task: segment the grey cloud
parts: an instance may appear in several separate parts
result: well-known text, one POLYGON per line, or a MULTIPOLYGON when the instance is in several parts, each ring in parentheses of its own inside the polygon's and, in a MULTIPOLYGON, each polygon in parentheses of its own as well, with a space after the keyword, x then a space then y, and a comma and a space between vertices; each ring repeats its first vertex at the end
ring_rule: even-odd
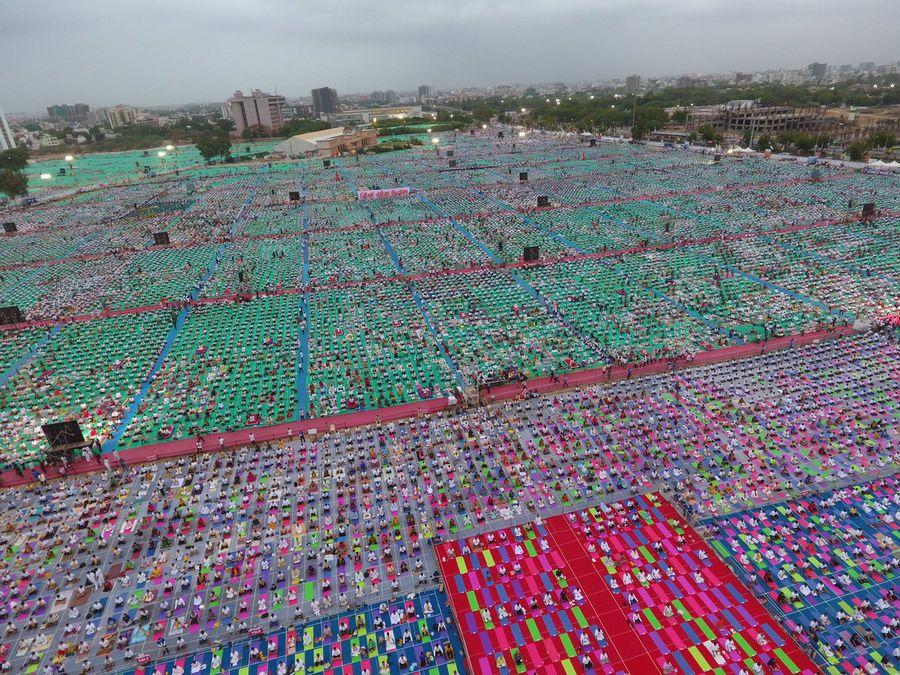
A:
POLYGON ((222 100, 236 88, 276 88, 287 96, 308 95, 310 87, 328 84, 345 93, 387 88, 410 89, 424 81, 441 87, 617 77, 633 72, 652 75, 801 66, 814 60, 838 63, 897 60, 896 26, 900 24, 900 4, 895 0, 681 0, 399 0, 382 4, 351 0, 312 1, 308 0, 119 0, 0 0, 0 60, 14 66, 0 69, 0 104, 8 111, 40 111, 50 103, 83 101, 97 106, 125 102, 141 105, 222 100))

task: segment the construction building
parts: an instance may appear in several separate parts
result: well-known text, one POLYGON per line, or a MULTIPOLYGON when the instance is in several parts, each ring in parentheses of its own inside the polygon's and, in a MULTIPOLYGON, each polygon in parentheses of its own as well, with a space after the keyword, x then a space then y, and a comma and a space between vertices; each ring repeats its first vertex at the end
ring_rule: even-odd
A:
POLYGON ((789 106, 763 106, 751 100, 735 100, 723 105, 696 107, 689 107, 685 127, 688 132, 697 132, 702 127, 708 125, 719 131, 740 134, 747 132, 755 135, 766 134, 772 135, 789 131, 819 131, 826 127, 825 116, 825 105, 806 108, 796 108, 789 106))

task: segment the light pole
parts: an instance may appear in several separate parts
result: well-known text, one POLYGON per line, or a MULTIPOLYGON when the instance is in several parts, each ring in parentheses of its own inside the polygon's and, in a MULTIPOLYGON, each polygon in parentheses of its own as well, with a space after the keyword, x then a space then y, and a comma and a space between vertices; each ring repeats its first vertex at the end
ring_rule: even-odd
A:
POLYGON ((634 127, 636 123, 636 100, 637 94, 636 89, 633 93, 633 112, 632 127, 634 127))

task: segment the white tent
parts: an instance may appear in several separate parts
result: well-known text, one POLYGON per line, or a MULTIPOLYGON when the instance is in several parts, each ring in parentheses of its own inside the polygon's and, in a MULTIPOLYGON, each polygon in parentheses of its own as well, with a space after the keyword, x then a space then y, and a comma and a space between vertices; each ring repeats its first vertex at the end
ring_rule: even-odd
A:
POLYGON ((317 152, 317 141, 328 140, 342 135, 346 132, 344 127, 333 128, 296 135, 289 138, 276 145, 273 150, 274 153, 282 154, 288 157, 303 157, 317 152))

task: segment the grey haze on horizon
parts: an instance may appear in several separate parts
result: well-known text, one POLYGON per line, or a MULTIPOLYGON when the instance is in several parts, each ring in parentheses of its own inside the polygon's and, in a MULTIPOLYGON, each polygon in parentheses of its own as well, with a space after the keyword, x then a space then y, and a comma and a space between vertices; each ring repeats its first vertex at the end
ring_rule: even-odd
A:
POLYGON ((897 37, 900 13, 899 0, 621 0, 396 0, 381 5, 355 0, 312 2, 308 0, 155 0, 147 4, 129 0, 0 0, 0 105, 8 112, 41 112, 49 104, 83 102, 96 106, 117 104, 153 105, 223 100, 237 88, 257 87, 291 96, 307 96, 311 87, 334 86, 340 94, 384 89, 409 90, 422 83, 445 87, 605 79, 635 73, 652 75, 800 67, 815 60, 831 63, 888 62, 900 59, 897 37))

